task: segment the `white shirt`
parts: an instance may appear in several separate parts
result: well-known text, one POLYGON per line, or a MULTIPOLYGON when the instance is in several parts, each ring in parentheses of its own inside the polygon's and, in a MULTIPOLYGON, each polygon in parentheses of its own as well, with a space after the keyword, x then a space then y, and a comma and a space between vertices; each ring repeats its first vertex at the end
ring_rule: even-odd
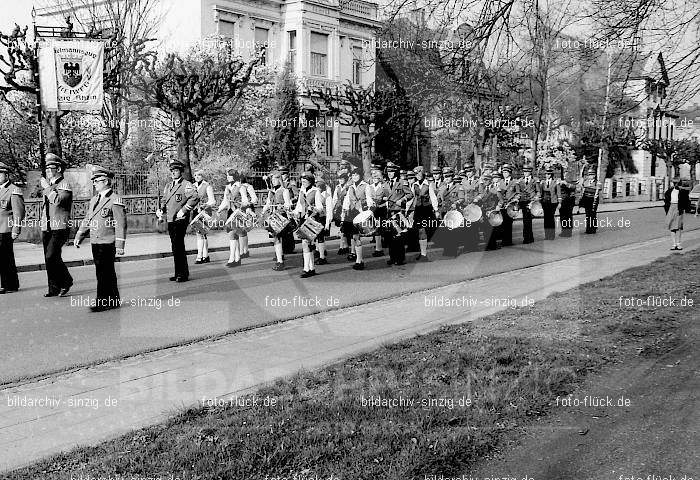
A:
POLYGON ((671 203, 674 204, 678 204, 678 202, 679 190, 674 188, 671 193, 671 203))

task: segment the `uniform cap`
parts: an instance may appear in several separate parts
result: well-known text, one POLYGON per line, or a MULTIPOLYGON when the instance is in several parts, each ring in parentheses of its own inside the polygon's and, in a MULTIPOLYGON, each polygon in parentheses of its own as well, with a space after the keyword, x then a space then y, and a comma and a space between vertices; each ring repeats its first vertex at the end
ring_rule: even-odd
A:
POLYGON ((280 166, 278 169, 278 170, 282 175, 289 174, 289 168, 285 166, 280 166))
POLYGON ((91 179, 94 180, 97 178, 103 177, 112 178, 114 177, 114 173, 107 169, 107 168, 100 166, 94 166, 91 172, 91 179))
POLYGON ((433 165, 431 169, 431 171, 433 174, 438 173, 438 174, 441 173, 441 168, 437 165, 433 165))
POLYGON ((364 175, 364 170, 359 167, 356 166, 351 169, 351 174, 356 174, 362 176, 364 175))
POLYGON ((281 172, 280 171, 276 169, 277 170, 272 170, 269 174, 270 177, 279 177, 281 176, 281 172))
POLYGON ((201 169, 199 169, 194 172, 194 175, 200 175, 204 176, 204 171, 201 169))
POLYGON ((454 169, 451 167, 447 166, 443 168, 442 173, 445 174, 449 174, 454 175, 454 169))
POLYGON ((488 179, 491 180, 493 178, 492 174, 486 173, 482 175, 483 180, 484 179, 488 179))
POLYGON ((474 171, 475 169, 474 165, 470 163, 467 163, 464 168, 465 172, 467 172, 474 171))
POLYGON ((414 179, 416 178, 416 174, 414 170, 408 170, 406 173, 406 177, 409 179, 414 179))
POLYGON ((424 173, 424 167, 422 166, 416 166, 413 170, 413 171, 416 175, 420 173, 424 173))
POLYGON ((388 162, 386 166, 386 170, 388 171, 392 171, 397 172, 400 170, 400 167, 396 164, 392 162, 388 162))
POLYGON ((495 178, 503 179, 503 175, 499 172, 496 172, 492 174, 492 177, 495 178))
POLYGON ((525 172, 526 171, 532 172, 531 171, 533 170, 532 166, 526 165, 521 169, 525 172))
POLYGON ((58 167, 63 168, 67 165, 66 164, 59 156, 53 153, 48 153, 45 158, 45 161, 46 167, 58 167))
POLYGON ((554 169, 550 166, 549 166, 545 169, 545 173, 552 174, 554 171, 554 169))
POLYGON ((512 167, 508 164, 504 165, 503 165, 501 169, 503 172, 507 171, 512 173, 512 167))
POLYGON ((169 164, 169 170, 172 170, 177 169, 181 171, 184 171, 185 167, 184 163, 178 160, 172 160, 169 164))
POLYGON ((432 173, 430 172, 429 171, 426 175, 426 179, 429 181, 434 181, 434 177, 432 173))

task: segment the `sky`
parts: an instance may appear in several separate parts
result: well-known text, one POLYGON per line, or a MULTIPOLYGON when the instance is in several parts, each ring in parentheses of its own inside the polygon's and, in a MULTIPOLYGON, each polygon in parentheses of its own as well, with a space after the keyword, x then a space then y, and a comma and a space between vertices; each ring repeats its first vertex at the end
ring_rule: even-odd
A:
POLYGON ((15 22, 19 24, 23 27, 28 24, 31 27, 32 18, 31 17, 31 12, 33 5, 33 0, 0 0, 0 31, 7 32, 11 31, 15 22))

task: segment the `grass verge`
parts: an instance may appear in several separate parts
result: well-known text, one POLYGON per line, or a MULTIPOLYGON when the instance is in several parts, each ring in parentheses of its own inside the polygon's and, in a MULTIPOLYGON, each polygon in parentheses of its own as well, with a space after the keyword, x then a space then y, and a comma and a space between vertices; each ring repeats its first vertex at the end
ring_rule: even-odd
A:
POLYGON ((477 321, 449 327, 337 363, 316 372, 303 372, 292 378, 281 380, 231 405, 188 409, 164 424, 143 429, 95 447, 81 448, 0 477, 8 480, 119 477, 178 479, 422 479, 427 475, 457 476, 499 445, 509 434, 551 412, 556 397, 567 395, 591 372, 634 355, 657 356, 673 345, 675 328, 682 316, 699 316, 698 305, 667 307, 645 306, 623 307, 619 298, 658 296, 690 299, 699 286, 694 280, 700 260, 700 251, 670 257, 551 297, 529 308, 505 311, 477 321))

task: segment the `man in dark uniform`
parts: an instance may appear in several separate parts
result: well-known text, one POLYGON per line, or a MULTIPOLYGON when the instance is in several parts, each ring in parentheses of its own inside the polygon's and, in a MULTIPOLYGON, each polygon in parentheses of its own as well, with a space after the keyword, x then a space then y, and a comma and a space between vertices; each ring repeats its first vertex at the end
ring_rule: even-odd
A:
POLYGON ((160 209, 157 213, 158 218, 167 220, 174 262, 175 275, 169 278, 171 281, 184 282, 189 281, 189 272, 185 244, 185 237, 189 222, 189 214, 199 202, 197 192, 193 185, 182 177, 185 165, 177 160, 173 160, 169 166, 171 174, 172 182, 166 185, 160 209))
POLYGON ((560 181, 561 198, 560 209, 559 208, 561 230, 560 237, 572 237, 573 221, 573 211, 575 204, 575 200, 576 184, 575 180, 571 178, 571 174, 567 172, 565 175, 565 179, 560 181))
POLYGON ((550 166, 545 169, 546 179, 541 181, 542 200, 542 204, 544 215, 544 220, 545 240, 554 240, 556 236, 556 228, 555 213, 561 197, 561 188, 559 184, 553 177, 554 169, 550 166))
MULTIPOLYGON (((472 203, 477 196, 482 183, 479 178, 475 176, 475 168, 473 164, 469 163, 465 165, 465 175, 461 182, 461 187, 463 191, 465 206, 472 203)), ((465 252, 477 251, 479 247, 479 240, 480 222, 473 223, 467 222, 462 231, 465 252)))
POLYGON ((0 295, 19 291, 19 282, 13 248, 13 242, 21 234, 21 225, 25 215, 25 206, 22 190, 10 181, 10 167, 0 161, 0 295))
POLYGON ((42 177, 40 181, 43 192, 43 203, 40 218, 48 284, 48 292, 43 296, 48 297, 60 296, 65 298, 73 284, 73 279, 62 259, 62 248, 68 240, 70 231, 70 218, 73 196, 71 186, 63 176, 66 165, 61 158, 50 152, 46 157, 46 178, 42 177))
POLYGON ((121 307, 117 277, 115 269, 115 255, 123 255, 126 236, 127 226, 124 202, 121 197, 112 191, 112 181, 114 174, 105 168, 99 166, 94 168, 91 175, 93 184, 97 194, 91 199, 88 210, 74 239, 74 244, 77 249, 89 231, 91 248, 95 266, 97 285, 97 290, 94 305, 89 306, 92 312, 101 312, 121 307))
POLYGON ((488 220, 488 216, 489 212, 497 210, 499 211, 503 203, 503 198, 498 185, 492 182, 493 177, 489 170, 482 175, 482 183, 479 188, 479 192, 476 198, 474 199, 475 203, 479 204, 482 210, 482 217, 481 221, 484 234, 484 239, 486 243, 485 250, 495 250, 499 248, 497 244, 498 232, 497 228, 492 226, 488 220))
MULTIPOLYGON (((387 205, 389 213, 389 220, 403 212, 407 204, 412 199, 411 189, 398 178, 400 167, 392 162, 388 162, 386 168, 388 180, 386 186, 388 192, 387 205)), ((401 233, 397 232, 394 228, 390 227, 387 232, 389 251, 389 260, 387 260, 387 265, 403 265, 406 263, 405 256, 405 232, 401 233)), ((407 225, 401 225, 404 229, 407 225)))
MULTIPOLYGON (((295 181, 291 180, 289 176, 289 170, 287 166, 282 166, 277 170, 280 172, 282 180, 282 185, 289 191, 291 199, 292 205, 296 205, 298 200, 299 188, 295 181)), ((295 250, 295 243, 293 229, 286 229, 282 237, 283 253, 286 254, 293 254, 295 250)))
POLYGON ((509 165, 504 165, 502 168, 503 181, 500 181, 501 193, 504 199, 501 211, 503 219, 503 224, 501 225, 500 232, 502 241, 501 246, 512 246, 512 231, 513 219, 508 215, 507 210, 508 205, 519 200, 519 184, 516 180, 512 178, 512 167, 509 165))
MULTIPOLYGON (((443 168, 443 173, 444 181, 439 190, 437 195, 440 212, 443 219, 448 212, 452 210, 459 209, 464 203, 464 192, 462 185, 454 182, 454 172, 453 168, 448 166, 443 168)), ((459 248, 462 243, 463 226, 455 226, 455 228, 450 229, 442 225, 436 235, 441 237, 440 245, 444 246, 443 255, 457 257, 459 254, 459 248)))
POLYGON ((586 234, 595 234, 597 231, 597 203, 602 186, 601 183, 596 181, 597 173, 594 165, 588 165, 586 177, 580 179, 579 183, 582 196, 579 204, 579 208, 583 207, 585 211, 586 221, 586 234))
POLYGON ((540 192, 540 182, 532 177, 532 167, 527 165, 523 167, 523 178, 519 180, 520 198, 519 204, 523 217, 523 244, 534 243, 534 237, 532 227, 532 223, 533 217, 529 207, 530 202, 535 200, 539 201, 541 197, 540 192))

